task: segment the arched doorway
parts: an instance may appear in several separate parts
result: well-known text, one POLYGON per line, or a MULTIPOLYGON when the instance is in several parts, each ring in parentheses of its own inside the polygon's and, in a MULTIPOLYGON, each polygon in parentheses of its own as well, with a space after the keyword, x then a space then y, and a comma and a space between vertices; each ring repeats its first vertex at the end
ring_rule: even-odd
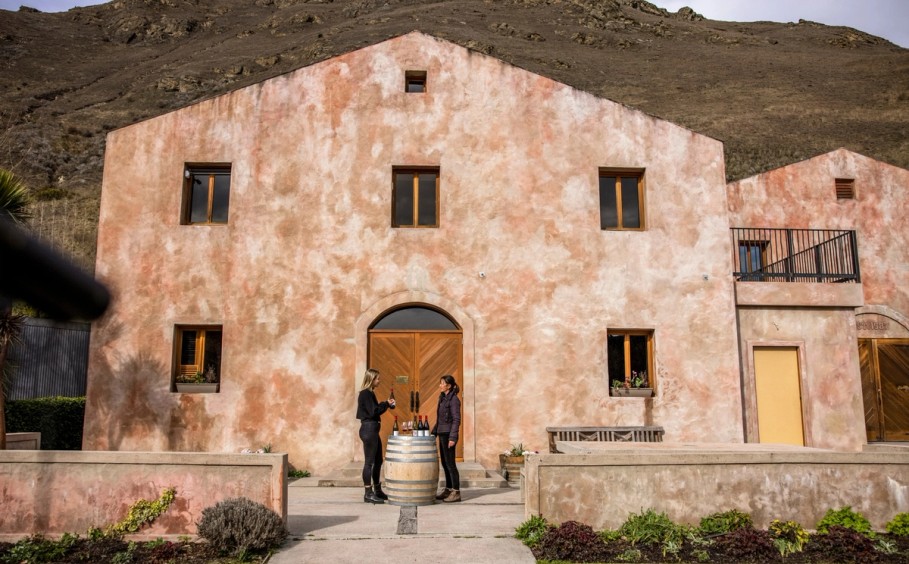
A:
MULTIPOLYGON (((383 313, 369 328, 367 365, 380 371, 382 378, 376 394, 380 401, 386 399, 394 387, 397 408, 384 414, 380 434, 385 444, 396 415, 399 422, 412 421, 416 414, 428 416, 431 427, 435 424, 439 377, 450 373, 463 390, 462 330, 445 312, 423 304, 409 304, 383 313)), ((457 444, 457 457, 463 459, 463 440, 457 444)))

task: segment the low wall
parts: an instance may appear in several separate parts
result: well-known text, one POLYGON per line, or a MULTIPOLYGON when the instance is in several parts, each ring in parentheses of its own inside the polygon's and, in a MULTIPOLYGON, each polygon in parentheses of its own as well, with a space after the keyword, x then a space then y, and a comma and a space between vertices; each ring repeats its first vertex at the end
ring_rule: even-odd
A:
POLYGON ((92 526, 102 527, 119 521, 126 517, 130 506, 139 499, 156 500, 167 487, 176 488, 176 497, 170 508, 149 527, 141 531, 137 538, 152 538, 171 535, 194 535, 202 510, 226 498, 245 497, 269 507, 287 520, 287 454, 230 454, 155 452, 29 451, 0 451, 0 540, 13 540, 36 533, 54 536, 67 532, 83 534, 92 526))
POLYGON ((6 433, 6 450, 40 450, 41 438, 41 432, 19 432, 17 433, 6 433))
POLYGON ((525 516, 541 515, 551 522, 579 521, 598 529, 617 528, 632 514, 649 508, 666 513, 674 522, 697 524, 701 518, 715 512, 737 509, 750 514, 756 526, 766 528, 773 519, 794 520, 811 530, 829 509, 847 505, 864 514, 876 529, 881 530, 897 513, 909 511, 909 454, 902 452, 840 452, 775 445, 674 445, 666 443, 640 443, 619 445, 608 443, 559 443, 561 451, 577 453, 529 455, 525 457, 525 516))

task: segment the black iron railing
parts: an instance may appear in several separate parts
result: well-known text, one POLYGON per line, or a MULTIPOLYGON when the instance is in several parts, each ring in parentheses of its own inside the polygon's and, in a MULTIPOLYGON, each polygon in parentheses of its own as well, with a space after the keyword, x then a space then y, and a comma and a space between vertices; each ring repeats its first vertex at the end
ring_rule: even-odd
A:
POLYGON ((860 283, 859 264, 855 231, 814 229, 732 228, 734 260, 734 276, 741 281, 799 282, 860 283))

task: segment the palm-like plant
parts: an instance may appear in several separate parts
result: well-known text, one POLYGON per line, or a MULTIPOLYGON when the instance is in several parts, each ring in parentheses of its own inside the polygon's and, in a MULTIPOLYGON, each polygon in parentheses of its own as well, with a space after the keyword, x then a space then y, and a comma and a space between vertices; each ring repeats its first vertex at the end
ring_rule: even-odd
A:
MULTIPOLYGON (((5 450, 6 445, 5 405, 7 377, 6 357, 10 344, 17 339, 21 331, 23 320, 22 316, 12 315, 12 302, 6 297, 0 295, 0 450, 5 450)), ((29 205, 31 201, 30 195, 24 184, 18 177, 8 170, 0 169, 0 221, 7 221, 22 225, 30 216, 29 205)))

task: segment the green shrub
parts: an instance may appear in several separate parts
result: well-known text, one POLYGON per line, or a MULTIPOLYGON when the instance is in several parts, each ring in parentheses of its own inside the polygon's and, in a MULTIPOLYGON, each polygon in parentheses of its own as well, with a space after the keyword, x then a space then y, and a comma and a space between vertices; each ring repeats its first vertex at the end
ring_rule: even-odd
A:
POLYGON ((6 405, 6 423, 8 432, 41 432, 41 450, 81 450, 85 407, 85 397, 63 397, 59 396, 9 401, 6 405))
POLYGON ((45 538, 40 534, 24 538, 15 543, 5 556, 0 557, 1 562, 18 564, 23 562, 30 563, 53 562, 58 561, 64 557, 69 549, 78 541, 78 536, 64 533, 59 541, 55 541, 45 538))
POLYGON ((245 498, 230 498, 203 510, 198 526, 198 534, 222 551, 244 558, 252 551, 264 550, 280 546, 286 538, 288 533, 280 516, 265 506, 245 498))
POLYGON ((309 471, 305 470, 289 469, 288 472, 288 478, 303 478, 308 477, 311 475, 309 471))
POLYGON ((891 521, 886 524, 886 530, 887 532, 896 536, 909 536, 909 513, 898 513, 891 521))
POLYGON ((699 530, 702 535, 714 535, 728 533, 734 530, 742 528, 752 527, 753 523, 749 514, 734 509, 726 511, 714 513, 705 517, 700 520, 699 530))
POLYGON ((665 545, 680 544, 684 538, 687 528, 676 524, 670 520, 665 513, 657 513, 651 508, 639 514, 632 513, 619 529, 623 537, 633 545, 640 543, 665 545))
POLYGON ((538 545, 541 539, 551 525, 541 516, 534 515, 517 527, 515 537, 522 541, 527 546, 532 548, 538 545))
POLYGON ((861 513, 853 511, 850 506, 845 506, 837 510, 832 509, 828 510, 824 517, 817 523, 816 530, 822 534, 826 534, 833 525, 840 526, 854 531, 866 536, 870 537, 874 536, 870 523, 861 513))
POLYGON ((797 552, 801 552, 805 544, 809 538, 808 532, 798 523, 794 521, 789 521, 783 522, 779 520, 773 520, 770 525, 769 531, 773 537, 773 544, 784 558, 793 553, 797 552))
POLYGON ((153 522, 168 509, 175 497, 175 488, 171 487, 164 490, 156 501, 150 501, 143 499, 139 499, 130 507, 127 517, 115 524, 105 529, 105 536, 119 537, 125 534, 138 532, 143 527, 153 522))

